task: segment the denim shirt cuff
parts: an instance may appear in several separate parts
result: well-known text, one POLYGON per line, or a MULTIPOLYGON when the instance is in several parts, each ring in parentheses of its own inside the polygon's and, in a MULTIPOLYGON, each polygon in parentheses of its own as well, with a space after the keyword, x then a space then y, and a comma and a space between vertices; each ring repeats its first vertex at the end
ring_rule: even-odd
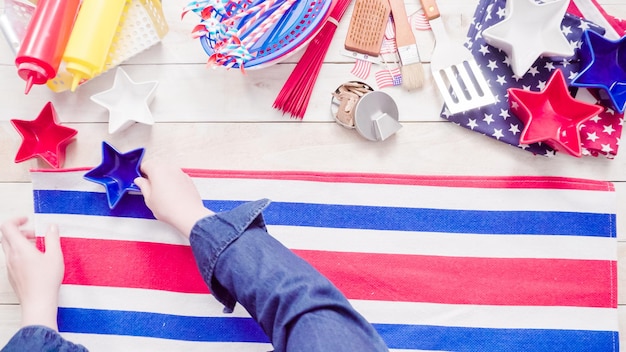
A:
POLYGON ((3 352, 22 351, 58 351, 69 352, 88 351, 84 346, 72 343, 66 340, 56 331, 46 326, 40 325, 31 325, 23 327, 18 331, 1 351, 3 352))
POLYGON ((199 220, 192 229, 190 236, 190 243, 200 272, 205 282, 216 299, 225 306, 225 312, 232 312, 237 301, 214 277, 214 271, 217 261, 224 250, 234 242, 251 226, 256 226, 265 230, 265 223, 262 216, 262 211, 271 203, 267 198, 245 203, 231 210, 218 213, 199 220))

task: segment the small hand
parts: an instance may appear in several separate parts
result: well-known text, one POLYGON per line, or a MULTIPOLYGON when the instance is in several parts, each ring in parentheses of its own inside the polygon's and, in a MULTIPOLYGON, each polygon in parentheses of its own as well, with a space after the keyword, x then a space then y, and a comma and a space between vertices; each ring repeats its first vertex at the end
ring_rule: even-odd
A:
POLYGON ((59 235, 57 227, 53 225, 49 229, 45 237, 45 253, 41 253, 32 242, 35 238, 34 231, 20 228, 27 223, 27 218, 21 217, 3 223, 0 229, 2 233, 2 246, 5 256, 9 280, 20 302, 22 311, 22 326, 35 325, 43 325, 57 330, 58 293, 64 274, 64 264, 59 235))
POLYGON ((202 200, 191 178, 179 168, 162 162, 143 162, 140 170, 147 176, 138 178, 133 181, 141 190, 146 204, 157 219, 165 222, 175 227, 188 238, 193 227, 199 219, 215 213, 204 207, 202 200))

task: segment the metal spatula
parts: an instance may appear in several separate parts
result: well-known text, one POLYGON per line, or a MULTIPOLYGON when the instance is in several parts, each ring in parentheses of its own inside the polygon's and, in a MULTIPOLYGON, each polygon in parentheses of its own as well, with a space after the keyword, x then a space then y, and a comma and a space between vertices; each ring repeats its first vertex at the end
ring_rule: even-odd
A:
POLYGON ((460 112, 495 103, 495 98, 489 87, 487 82, 470 51, 461 44, 451 41, 447 34, 435 0, 420 0, 426 17, 428 19, 435 38, 435 47, 432 54, 431 65, 432 74, 450 113, 455 114, 460 112))

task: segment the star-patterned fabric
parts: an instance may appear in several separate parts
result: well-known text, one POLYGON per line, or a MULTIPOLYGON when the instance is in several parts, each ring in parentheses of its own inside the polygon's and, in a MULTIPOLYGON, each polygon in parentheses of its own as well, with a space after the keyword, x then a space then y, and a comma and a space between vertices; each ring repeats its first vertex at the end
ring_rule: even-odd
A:
MULTIPOLYGON (((524 127, 523 122, 509 110, 507 88, 517 88, 532 91, 542 91, 555 70, 561 69, 568 85, 581 69, 577 54, 571 57, 540 57, 522 77, 516 76, 512 71, 510 60, 504 52, 488 44, 482 36, 482 31, 503 20, 506 15, 506 0, 481 0, 476 9, 468 34, 466 45, 472 52, 483 73, 487 78, 493 93, 496 97, 496 103, 476 109, 451 115, 444 105, 441 117, 446 119, 463 127, 540 155, 552 155, 556 152, 548 145, 540 142, 528 145, 520 144, 520 134, 524 127)), ((583 155, 605 155, 610 158, 616 155, 621 133, 623 116, 607 107, 606 111, 591 119, 581 127, 581 139, 583 155)), ((580 49, 584 30, 592 30, 603 35, 604 28, 567 12, 561 23, 561 30, 572 46, 576 49, 580 49)), ((587 102, 598 103, 586 90, 571 89, 577 98, 587 102)))

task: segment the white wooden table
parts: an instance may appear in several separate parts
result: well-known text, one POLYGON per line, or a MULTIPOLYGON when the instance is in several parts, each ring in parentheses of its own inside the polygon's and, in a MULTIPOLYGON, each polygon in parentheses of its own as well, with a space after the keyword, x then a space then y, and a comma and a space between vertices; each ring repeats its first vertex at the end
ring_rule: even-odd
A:
MULTIPOLYGON (((349 73, 353 62, 340 54, 351 12, 349 8, 335 35, 319 77, 304 121, 291 120, 270 106, 300 56, 296 55, 281 64, 242 75, 236 70, 228 71, 207 69, 205 63, 207 58, 197 41, 190 39, 190 31, 197 19, 190 16, 181 22, 180 13, 187 0, 166 0, 163 4, 170 30, 162 43, 124 63, 124 70, 137 82, 157 80, 159 85, 151 110, 156 121, 154 126, 136 124, 121 132, 112 135, 108 133, 108 111, 89 100, 90 96, 111 87, 114 73, 110 71, 80 87, 75 93, 53 93, 44 87, 35 86, 29 95, 23 95, 24 82, 17 76, 11 51, 4 40, 0 40, 0 221, 23 214, 32 216, 33 209, 29 170, 33 168, 47 168, 45 163, 33 159, 16 165, 13 160, 22 139, 10 123, 10 118, 33 120, 48 101, 52 101, 63 124, 78 130, 77 140, 68 147, 65 167, 95 166, 101 161, 101 141, 107 141, 123 152, 140 147, 146 148, 146 159, 174 158, 180 165, 190 168, 265 170, 298 170, 399 173, 434 175, 545 175, 587 178, 614 182, 620 202, 618 211, 619 263, 619 296, 622 350, 626 350, 626 298, 625 292, 626 261, 626 151, 622 151, 614 160, 588 157, 577 159, 561 153, 553 158, 540 157, 454 125, 438 117, 442 101, 437 92, 426 64, 426 86, 421 90, 407 92, 398 87, 385 89, 397 102, 403 127, 396 135, 381 143, 371 142, 335 123, 329 113, 330 93, 340 84, 356 78, 349 73)), ((4 345, 19 327, 19 305, 7 279, 3 254, 0 250, 0 345, 4 345)), ((454 39, 463 43, 477 0, 440 0, 440 8, 448 30, 454 39)), ((600 0, 606 10, 619 17, 626 18, 626 0, 600 0)), ((427 62, 432 48, 431 33, 417 33, 420 52, 427 62)), ((418 8, 418 0, 405 0, 409 14, 418 8)), ((367 82, 374 86, 373 73, 367 82)), ((0 0, 0 10, 5 2, 0 0)))

